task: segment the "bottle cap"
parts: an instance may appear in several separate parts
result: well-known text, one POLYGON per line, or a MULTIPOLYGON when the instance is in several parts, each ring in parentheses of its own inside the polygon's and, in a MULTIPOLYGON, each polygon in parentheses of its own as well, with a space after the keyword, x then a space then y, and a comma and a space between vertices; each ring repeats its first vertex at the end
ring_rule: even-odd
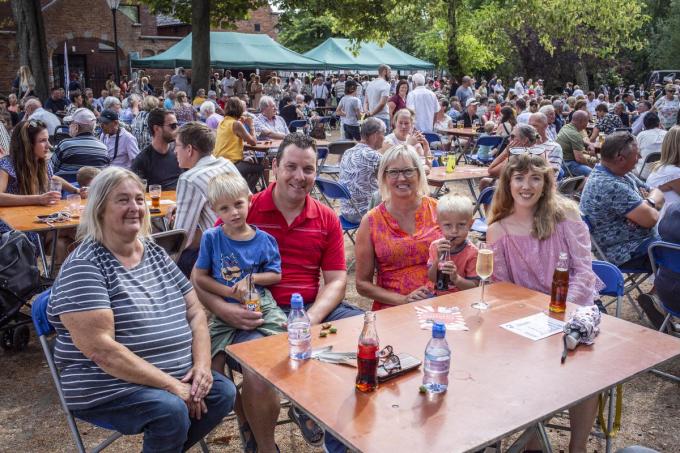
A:
POLYGON ((445 324, 438 322, 434 322, 433 325, 432 330, 432 334, 433 338, 444 338, 446 333, 446 328, 445 324))
POLYGON ((293 293, 291 296, 291 308, 294 309, 302 309, 304 305, 302 296, 298 293, 293 293))

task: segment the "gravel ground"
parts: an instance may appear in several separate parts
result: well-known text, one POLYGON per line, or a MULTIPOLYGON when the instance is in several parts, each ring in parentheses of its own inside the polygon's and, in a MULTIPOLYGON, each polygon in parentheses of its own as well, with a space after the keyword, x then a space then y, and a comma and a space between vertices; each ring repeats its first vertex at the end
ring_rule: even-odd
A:
MULTIPOLYGON (((0 352, 0 452, 70 452, 75 450, 70 434, 38 342, 33 334, 27 350, 19 353, 0 352)), ((649 373, 643 373, 624 385, 623 413, 621 430, 614 440, 614 449, 632 445, 643 445, 664 452, 680 452, 680 385, 672 383, 649 373)), ((235 421, 227 418, 207 439, 212 452, 242 452, 235 421)), ((285 424, 276 428, 276 440, 282 452, 320 452, 323 450, 306 446, 295 425, 285 424)), ((91 448, 106 437, 106 431, 84 423, 79 423, 85 444, 91 448)), ((106 451, 115 452, 141 451, 141 436, 130 436, 119 440, 106 451)), ((549 429, 549 435, 554 451, 567 451, 569 435, 564 431, 549 429)), ((369 301, 357 295, 354 284, 354 276, 351 272, 346 296, 349 301, 363 308, 368 308, 369 301)), ((626 302, 623 311, 623 318, 632 322, 644 325, 626 302)), ((587 451, 604 451, 604 441, 592 436, 587 451)), ((680 356, 664 366, 664 370, 680 375, 680 356)), ((347 241, 347 256, 353 256, 351 244, 347 241)), ((467 194, 466 186, 461 185, 455 189, 467 194)), ((281 413, 281 420, 286 418, 285 409, 281 413)))

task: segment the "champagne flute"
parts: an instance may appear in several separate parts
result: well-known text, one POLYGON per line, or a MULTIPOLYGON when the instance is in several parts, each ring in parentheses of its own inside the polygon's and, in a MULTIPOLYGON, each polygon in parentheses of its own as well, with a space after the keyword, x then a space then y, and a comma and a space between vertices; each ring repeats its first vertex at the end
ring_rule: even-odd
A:
POLYGON ((480 242, 478 248, 478 253, 476 267, 476 271, 481 280, 481 296, 480 301, 473 303, 470 307, 481 310, 485 310, 489 308, 489 304, 484 301, 484 294, 485 282, 493 273, 493 251, 484 242, 480 242))

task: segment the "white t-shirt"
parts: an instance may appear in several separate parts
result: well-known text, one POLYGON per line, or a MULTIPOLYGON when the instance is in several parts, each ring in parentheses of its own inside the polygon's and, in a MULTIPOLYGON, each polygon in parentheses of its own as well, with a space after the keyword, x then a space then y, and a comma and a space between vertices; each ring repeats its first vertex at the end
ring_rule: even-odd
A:
POLYGON ((357 97, 349 95, 344 95, 337 106, 344 111, 345 115, 340 117, 341 124, 345 124, 353 126, 359 126, 359 118, 361 114, 361 103, 357 97))
MULTIPOLYGON (((650 187, 655 188, 668 183, 672 181, 680 179, 680 167, 669 165, 665 165, 654 170, 649 176, 646 182, 650 187)), ((674 203, 680 203, 680 195, 673 190, 663 192, 665 201, 660 213, 660 219, 665 215, 666 207, 674 203)))
POLYGON ((433 132, 433 125, 435 113, 440 109, 439 103, 435 94, 423 86, 420 86, 408 93, 406 103, 407 107, 415 112, 415 128, 423 132, 433 132))
POLYGON ((230 97, 234 96, 234 88, 233 90, 234 83, 236 79, 233 77, 225 78, 227 77, 223 78, 221 82, 222 90, 223 94, 225 94, 230 97))
MULTIPOLYGON (((373 112, 383 97, 389 98, 390 88, 390 84, 382 78, 378 77, 368 84, 365 95, 367 100, 369 113, 373 112)), ((381 119, 389 120, 389 109, 386 101, 385 104, 381 111, 377 112, 374 116, 381 119)))
MULTIPOLYGON (((667 131, 660 128, 654 128, 656 129, 644 130, 639 133, 636 137, 641 157, 637 163, 634 171, 636 175, 640 174, 644 160, 650 154, 654 152, 660 152, 662 143, 667 131)), ((651 170, 648 164, 641 175, 644 180, 648 176, 651 170)))
POLYGON ((531 115, 531 111, 528 109, 526 109, 517 116, 517 123, 519 123, 528 124, 529 118, 531 115))

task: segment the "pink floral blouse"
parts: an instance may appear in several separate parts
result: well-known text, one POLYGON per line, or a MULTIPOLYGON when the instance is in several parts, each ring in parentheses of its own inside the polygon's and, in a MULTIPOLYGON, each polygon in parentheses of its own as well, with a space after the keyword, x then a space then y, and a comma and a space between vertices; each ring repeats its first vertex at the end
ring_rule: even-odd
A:
POLYGON ((493 281, 506 281, 547 294, 551 292, 553 272, 557 264, 560 252, 566 252, 569 256, 569 285, 567 301, 581 305, 592 305, 600 289, 605 286, 592 270, 592 261, 590 237, 586 225, 580 221, 565 220, 559 223, 553 235, 544 240, 539 240, 529 235, 523 236, 509 234, 501 219, 499 223, 505 234, 490 246, 494 253, 494 272, 492 277, 493 281))

